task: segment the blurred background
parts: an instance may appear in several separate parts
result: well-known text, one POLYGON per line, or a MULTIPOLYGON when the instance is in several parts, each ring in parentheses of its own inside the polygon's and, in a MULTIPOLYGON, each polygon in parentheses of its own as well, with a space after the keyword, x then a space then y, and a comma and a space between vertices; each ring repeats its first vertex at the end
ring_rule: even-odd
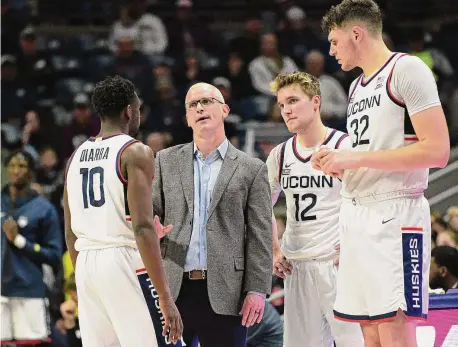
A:
MULTIPOLYGON (((100 121, 91 109, 90 98, 95 83, 109 75, 119 74, 133 81, 142 101, 142 125, 138 138, 155 151, 192 140, 192 133, 185 123, 184 95, 190 86, 199 81, 211 83, 219 88, 232 111, 226 122, 226 135, 236 147, 264 160, 274 146, 291 136, 284 125, 273 95, 269 91, 269 83, 278 73, 302 70, 320 78, 322 91, 322 117, 326 125, 345 131, 346 98, 349 84, 361 71, 342 72, 334 59, 328 55, 329 45, 320 28, 320 18, 330 6, 339 2, 335 0, 92 0, 67 1, 51 0, 1 0, 1 161, 14 149, 22 148, 28 151, 36 161, 33 188, 52 202, 58 212, 63 236, 63 212, 62 207, 63 169, 71 153, 90 136, 99 133, 100 121)), ((458 0, 377 0, 384 12, 384 39, 391 50, 419 56, 433 71, 447 119, 453 148, 449 165, 445 169, 431 171, 427 196, 432 207, 434 244, 457 248, 458 241, 458 0)), ((68 254, 64 252, 60 271, 45 270, 44 278, 49 292, 49 308, 53 339, 52 346, 73 346, 78 343, 76 295, 68 254)), ((272 322, 271 335, 281 335, 282 298, 271 301, 278 315, 272 322)), ((280 199, 275 209, 279 231, 285 231, 284 200, 280 199)), ((281 289, 281 280, 273 278, 274 293, 281 289)), ((251 346, 276 346, 273 342, 265 345, 253 338, 251 346)), ((9 182, 2 163, 2 187, 9 182)))

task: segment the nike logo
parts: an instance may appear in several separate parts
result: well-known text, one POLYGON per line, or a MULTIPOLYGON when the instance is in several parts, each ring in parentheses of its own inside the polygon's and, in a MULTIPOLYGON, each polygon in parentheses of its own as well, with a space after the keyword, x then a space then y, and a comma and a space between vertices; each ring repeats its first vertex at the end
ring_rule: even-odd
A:
POLYGON ((392 218, 388 220, 382 220, 382 224, 385 224, 395 219, 397 217, 393 217, 395 218, 392 218))
POLYGON ((287 164, 285 164, 285 168, 289 168, 290 166, 294 164, 294 161, 293 163, 287 164))

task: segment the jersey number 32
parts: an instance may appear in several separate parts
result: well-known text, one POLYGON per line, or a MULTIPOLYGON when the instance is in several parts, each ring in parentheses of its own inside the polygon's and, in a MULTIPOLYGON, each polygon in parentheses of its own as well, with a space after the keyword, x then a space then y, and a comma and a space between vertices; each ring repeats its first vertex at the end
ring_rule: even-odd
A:
POLYGON ((104 169, 98 166, 90 169, 86 168, 81 168, 80 173, 82 176, 82 185, 83 201, 84 207, 86 210, 89 206, 89 204, 94 207, 101 207, 105 203, 104 182, 104 169), (96 197, 94 183, 96 175, 98 176, 98 182, 99 182, 97 189, 98 187, 98 196, 96 200, 96 197))

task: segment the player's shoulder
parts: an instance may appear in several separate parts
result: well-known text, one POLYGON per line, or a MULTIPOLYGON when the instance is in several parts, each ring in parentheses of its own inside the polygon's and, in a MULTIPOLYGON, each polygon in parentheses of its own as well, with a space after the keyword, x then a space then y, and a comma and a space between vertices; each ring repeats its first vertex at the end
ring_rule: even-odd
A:
POLYGON ((351 148, 351 142, 348 134, 339 130, 335 129, 331 129, 334 133, 333 138, 334 148, 337 149, 347 149, 351 148))
POLYGON ((126 142, 125 147, 121 153, 122 160, 125 162, 135 162, 141 160, 151 160, 154 156, 153 150, 142 142, 138 140, 133 139, 126 142))
POLYGON ((423 60, 416 56, 405 53, 399 53, 396 58, 395 65, 393 70, 393 74, 398 74, 407 72, 410 73, 417 73, 426 67, 429 71, 429 67, 425 64, 423 60))

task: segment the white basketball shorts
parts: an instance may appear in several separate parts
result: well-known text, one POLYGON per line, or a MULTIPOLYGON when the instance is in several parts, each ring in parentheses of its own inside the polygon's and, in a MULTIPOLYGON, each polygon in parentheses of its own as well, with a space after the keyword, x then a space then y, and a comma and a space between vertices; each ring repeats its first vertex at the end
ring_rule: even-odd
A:
POLYGON ((343 199, 340 215, 340 230, 341 248, 338 278, 338 289, 334 308, 335 318, 346 321, 356 321, 362 323, 379 322, 391 320, 396 316, 398 309, 402 309, 408 318, 422 320, 426 319, 428 311, 428 288, 431 248, 430 209, 427 200, 423 197, 403 198, 365 204, 360 204, 354 200, 343 199))
POLYGON ((293 266, 292 275, 287 275, 284 282, 285 297, 284 316, 284 347, 332 347, 334 339, 338 347, 364 347, 362 332, 359 324, 344 322, 334 319, 333 308, 336 292, 337 269, 332 260, 322 261, 290 260, 293 266))
POLYGON ((51 331, 48 300, 44 298, 20 298, 14 297, 10 298, 2 297, 1 304, 1 340, 3 345, 12 340, 18 344, 39 344, 42 342, 50 342, 51 331))
POLYGON ((128 347, 134 346, 157 347, 156 335, 149 310, 137 276, 135 271, 144 267, 137 249, 127 247, 118 247, 96 250, 80 251, 77 259, 75 273, 78 297, 78 308, 80 328, 83 346, 88 347, 109 346, 113 347, 117 346, 128 347))

